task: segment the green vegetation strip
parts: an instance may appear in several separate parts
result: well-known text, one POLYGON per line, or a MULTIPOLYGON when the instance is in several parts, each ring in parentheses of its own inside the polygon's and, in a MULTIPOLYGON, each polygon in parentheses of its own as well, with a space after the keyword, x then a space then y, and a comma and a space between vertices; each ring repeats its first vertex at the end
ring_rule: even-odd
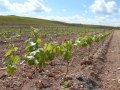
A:
MULTIPOLYGON (((42 68, 46 67, 48 62, 54 60, 55 57, 58 56, 62 58, 62 60, 66 60, 68 63, 69 64, 70 61, 72 57, 73 47, 74 45, 81 48, 86 47, 90 45, 95 42, 99 42, 104 39, 109 35, 112 33, 106 33, 95 35, 90 36, 78 37, 75 42, 74 44, 72 41, 68 41, 59 45, 56 43, 45 43, 42 48, 41 43, 41 38, 40 40, 38 30, 34 29, 32 32, 31 36, 27 41, 25 50, 26 50, 25 56, 24 57, 25 61, 29 64, 27 65, 34 66, 36 68, 42 69, 42 68)), ((7 73, 11 75, 14 75, 17 69, 17 65, 19 64, 20 58, 16 53, 18 52, 18 48, 13 46, 15 45, 12 43, 10 43, 9 48, 9 49, 4 56, 4 63, 7 73)), ((67 64, 67 72, 68 70, 68 66, 67 64)))

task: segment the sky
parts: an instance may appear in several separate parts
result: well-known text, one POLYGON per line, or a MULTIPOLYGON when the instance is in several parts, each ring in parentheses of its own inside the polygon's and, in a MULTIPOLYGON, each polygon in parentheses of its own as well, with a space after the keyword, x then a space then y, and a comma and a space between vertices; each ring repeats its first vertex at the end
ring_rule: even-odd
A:
POLYGON ((40 18, 42 19, 55 20, 69 23, 73 23, 90 24, 101 25, 116 26, 120 26, 120 0, 0 0, 0 15, 14 15, 30 17, 40 18))

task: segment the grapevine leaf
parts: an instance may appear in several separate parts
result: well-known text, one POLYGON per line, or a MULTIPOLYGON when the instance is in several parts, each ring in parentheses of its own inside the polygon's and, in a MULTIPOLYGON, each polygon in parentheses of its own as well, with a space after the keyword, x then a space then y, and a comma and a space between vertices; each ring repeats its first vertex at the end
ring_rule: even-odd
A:
POLYGON ((11 75, 13 75, 14 74, 16 70, 16 66, 8 66, 6 69, 7 73, 11 75))
POLYGON ((12 48, 8 50, 5 54, 5 57, 9 56, 11 53, 17 51, 19 49, 16 47, 12 47, 12 48))
POLYGON ((20 57, 18 56, 12 56, 11 59, 13 60, 13 64, 15 64, 15 65, 19 63, 20 59, 20 57))

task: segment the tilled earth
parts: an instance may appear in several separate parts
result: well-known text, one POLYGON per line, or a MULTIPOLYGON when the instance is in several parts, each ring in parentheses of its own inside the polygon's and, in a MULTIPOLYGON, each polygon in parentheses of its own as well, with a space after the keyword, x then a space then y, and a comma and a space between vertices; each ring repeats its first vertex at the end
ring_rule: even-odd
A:
POLYGON ((103 73, 101 74, 102 84, 103 85, 101 89, 99 90, 120 90, 120 32, 119 30, 115 30, 117 31, 114 31, 113 37, 109 46, 108 52, 106 56, 107 58, 105 61, 105 66, 103 70, 103 73))

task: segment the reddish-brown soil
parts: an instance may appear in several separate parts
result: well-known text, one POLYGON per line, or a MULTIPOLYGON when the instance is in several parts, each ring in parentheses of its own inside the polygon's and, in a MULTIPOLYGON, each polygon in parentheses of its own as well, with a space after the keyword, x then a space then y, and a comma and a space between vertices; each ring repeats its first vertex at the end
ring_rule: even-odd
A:
MULTIPOLYGON (((71 62, 69 66, 69 71, 67 75, 66 74, 66 62, 61 60, 59 57, 56 57, 53 62, 48 63, 48 66, 45 68, 41 70, 39 70, 29 66, 24 62, 24 63, 19 65, 16 73, 14 76, 10 76, 6 73, 4 69, 1 69, 0 72, 0 90, 98 90, 119 90, 119 87, 116 85, 119 85, 120 81, 119 79, 120 77, 118 77, 120 73, 119 60, 118 58, 114 56, 114 54, 116 55, 120 53, 116 52, 116 54, 109 51, 109 52, 107 55, 107 60, 105 62, 105 54, 106 56, 108 46, 111 39, 112 35, 105 39, 103 46, 101 43, 103 42, 101 42, 98 44, 94 43, 92 46, 89 57, 88 58, 89 51, 88 53, 88 48, 78 49, 80 48, 73 47, 73 56, 71 60, 71 62), (113 89, 109 89, 111 88, 108 86, 112 85, 112 82, 114 81, 109 81, 109 84, 107 80, 111 80, 109 79, 116 81, 117 78, 117 83, 119 84, 114 83, 115 85, 118 89, 115 89, 113 86, 113 89), (65 80, 67 83, 67 88, 63 89, 62 88, 64 85, 65 80), (112 77, 115 76, 116 76, 116 79, 114 78, 112 77), (115 59, 113 58, 116 58, 116 62, 115 64, 115 59), (108 58, 110 58, 110 62, 108 59, 108 58), (112 55, 108 54, 111 53, 112 53, 112 55), (109 75, 106 75, 106 73, 109 74, 109 75), (109 66, 108 64, 109 62, 109 66), (116 70, 115 68, 116 66, 116 70)), ((110 48, 113 47, 112 44, 114 44, 114 47, 119 51, 119 45, 117 41, 119 41, 120 37, 119 35, 120 31, 115 31, 114 35, 113 33, 113 38, 110 44, 110 48)), ((69 36, 68 38, 68 36, 57 38, 56 41, 61 42, 61 41, 65 41, 71 39, 75 40, 73 39, 77 36, 73 35, 69 36)), ((2 45, 1 43, 0 50, 1 50, 5 51, 2 49, 5 48, 4 44, 2 45)), ((2 61, 0 63, 0 68, 3 68, 2 61)), ((22 44, 18 46, 24 46, 24 44, 22 44)), ((110 49, 115 52, 114 49, 115 48, 110 49)))
POLYGON ((103 70, 103 72, 101 76, 102 81, 102 85, 103 85, 101 89, 99 90, 120 90, 120 31, 114 31, 113 37, 111 43, 110 42, 110 47, 109 47, 107 55, 106 54, 107 59, 105 61, 105 66, 103 70))

